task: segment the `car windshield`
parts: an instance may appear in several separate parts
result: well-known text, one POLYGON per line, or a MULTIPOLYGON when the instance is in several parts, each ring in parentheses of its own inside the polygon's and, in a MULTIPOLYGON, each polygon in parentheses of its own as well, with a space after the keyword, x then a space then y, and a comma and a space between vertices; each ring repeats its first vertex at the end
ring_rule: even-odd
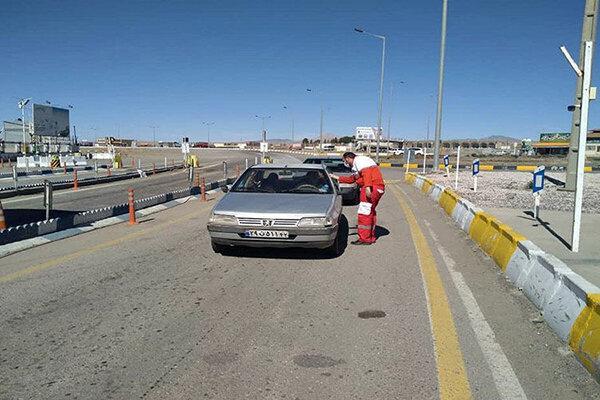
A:
POLYGON ((232 192, 275 193, 300 193, 329 194, 333 193, 332 185, 330 180, 323 170, 313 169, 287 168, 253 168, 246 171, 234 185, 231 190, 232 192))
POLYGON ((347 167, 344 163, 342 159, 326 158, 309 158, 304 161, 305 164, 324 164, 329 172, 338 173, 349 173, 352 171, 351 168, 347 167))

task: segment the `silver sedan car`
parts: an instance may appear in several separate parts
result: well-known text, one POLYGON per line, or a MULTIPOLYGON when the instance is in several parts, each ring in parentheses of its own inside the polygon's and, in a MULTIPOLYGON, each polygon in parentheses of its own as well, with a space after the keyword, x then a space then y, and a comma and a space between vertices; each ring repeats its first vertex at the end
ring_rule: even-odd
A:
POLYGON ((303 164, 293 165, 271 165, 256 165, 246 170, 230 189, 223 188, 226 193, 213 209, 207 226, 214 252, 225 252, 232 246, 273 247, 299 247, 325 249, 331 256, 337 256, 343 251, 341 239, 338 235, 342 213, 342 199, 337 184, 328 175, 324 166, 303 164))

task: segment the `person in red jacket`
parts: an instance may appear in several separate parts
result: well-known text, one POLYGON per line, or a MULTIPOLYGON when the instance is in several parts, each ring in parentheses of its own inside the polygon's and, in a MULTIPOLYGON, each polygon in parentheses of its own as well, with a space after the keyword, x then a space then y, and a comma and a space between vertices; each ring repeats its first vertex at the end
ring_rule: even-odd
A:
POLYGON ((330 175, 335 179, 342 183, 351 183, 356 182, 360 189, 360 201, 358 209, 358 240, 351 242, 355 245, 370 245, 376 241, 375 231, 377 219, 376 208, 382 196, 385 192, 385 184, 379 166, 370 157, 357 155, 351 152, 346 152, 343 156, 344 162, 351 167, 354 174, 349 176, 342 176, 330 175))

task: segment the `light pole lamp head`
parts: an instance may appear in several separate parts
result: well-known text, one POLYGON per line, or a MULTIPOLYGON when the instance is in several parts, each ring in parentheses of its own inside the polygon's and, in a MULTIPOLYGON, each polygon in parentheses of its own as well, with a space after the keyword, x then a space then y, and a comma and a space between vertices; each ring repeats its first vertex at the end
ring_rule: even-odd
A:
POLYGON ((29 103, 31 99, 29 98, 25 99, 21 99, 18 103, 18 107, 21 109, 22 109, 29 103))
POLYGON ((364 33, 364 30, 360 28, 356 27, 355 29, 354 27, 354 31, 358 32, 359 33, 364 33))

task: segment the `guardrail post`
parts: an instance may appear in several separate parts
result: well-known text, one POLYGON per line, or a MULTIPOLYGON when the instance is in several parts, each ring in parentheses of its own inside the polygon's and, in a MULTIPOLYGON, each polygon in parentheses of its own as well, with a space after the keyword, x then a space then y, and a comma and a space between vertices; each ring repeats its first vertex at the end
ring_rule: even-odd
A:
POLYGON ((128 191, 128 195, 129 213, 129 225, 133 225, 137 223, 136 219, 135 210, 134 189, 129 187, 128 191))
POLYGON ((223 175, 224 179, 226 179, 228 174, 228 169, 227 162, 225 161, 223 161, 223 175))
POLYGON ((74 191, 78 190, 78 176, 77 171, 78 170, 74 169, 73 174, 74 178, 73 185, 73 189, 74 191))
POLYGON ((156 173, 156 167, 155 163, 153 163, 152 174, 153 175, 157 174, 156 173))
POLYGON ((13 177, 14 185, 14 189, 17 190, 18 188, 18 174, 16 166, 12 166, 13 177))
POLYGON ((206 194, 206 184, 205 179, 206 178, 202 177, 201 182, 201 201, 207 201, 206 194))
POLYGON ((51 215, 53 199, 53 188, 52 184, 49 180, 45 180, 44 183, 44 198, 45 216, 45 220, 49 220, 51 215))

